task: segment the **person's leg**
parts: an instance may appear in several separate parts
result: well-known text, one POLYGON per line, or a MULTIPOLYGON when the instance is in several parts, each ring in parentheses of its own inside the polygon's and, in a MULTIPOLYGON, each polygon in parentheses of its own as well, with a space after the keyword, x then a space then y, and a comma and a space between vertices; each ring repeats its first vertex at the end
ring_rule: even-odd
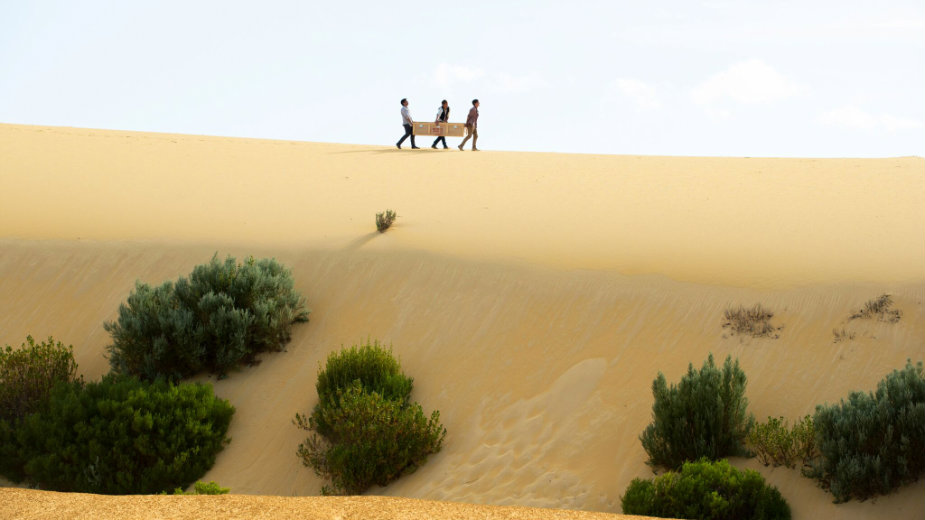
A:
POLYGON ((447 145, 445 136, 441 136, 440 139, 441 142, 444 149, 447 149, 448 147, 447 145))
POLYGON ((410 138, 412 149, 416 149, 418 148, 415 143, 415 135, 413 134, 413 130, 411 126, 412 125, 408 125, 407 130, 410 136, 410 138))
POLYGON ((431 148, 436 148, 436 146, 440 140, 441 138, 441 136, 438 136, 434 141, 432 144, 431 148))
POLYGON ((472 128, 468 125, 466 125, 466 135, 463 140, 458 147, 461 151, 468 140, 471 136, 472 128))
POLYGON ((413 138, 412 129, 411 125, 404 124, 406 125, 403 125, 405 132, 405 133, 401 139, 397 142, 397 146, 400 148, 402 143, 407 139, 410 134, 412 137, 412 147, 413 145, 413 138))
POLYGON ((478 150, 476 143, 477 143, 478 135, 477 128, 474 128, 472 134, 472 150, 474 151, 478 150))

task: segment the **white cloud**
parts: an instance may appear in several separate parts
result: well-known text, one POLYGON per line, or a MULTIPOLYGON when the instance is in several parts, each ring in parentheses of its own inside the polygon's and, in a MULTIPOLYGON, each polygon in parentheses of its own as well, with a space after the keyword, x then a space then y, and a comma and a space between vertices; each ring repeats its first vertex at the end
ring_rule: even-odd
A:
POLYGON ((637 110, 642 111, 657 110, 661 108, 661 103, 654 87, 638 79, 625 78, 621 78, 613 81, 613 86, 622 95, 631 99, 637 110))
POLYGON ((442 88, 451 88, 455 85, 466 84, 476 84, 484 90, 493 90, 508 93, 521 93, 550 87, 552 85, 544 78, 536 73, 532 73, 521 75, 514 75, 507 73, 489 73, 482 69, 460 65, 441 63, 433 71, 428 80, 435 86, 442 88))
POLYGON ((531 73, 526 75, 516 76, 505 73, 500 73, 495 76, 492 82, 495 88, 503 92, 516 93, 521 93, 550 87, 550 83, 536 73, 531 73))
POLYGON ((435 85, 441 87, 447 87, 455 83, 465 82, 466 83, 478 80, 485 76, 485 72, 478 68, 473 68, 461 65, 453 65, 445 63, 441 63, 436 68, 432 77, 432 80, 435 85))
POLYGON ((789 79, 761 60, 753 59, 735 64, 724 71, 714 75, 696 87, 691 92, 691 97, 695 103, 707 106, 730 100, 742 104, 761 104, 794 96, 802 92, 802 86, 789 79))
POLYGON ((921 128, 925 125, 922 121, 894 116, 887 113, 873 114, 855 106, 843 106, 824 113, 817 117, 817 122, 825 126, 845 128, 854 130, 871 131, 882 131, 893 132, 921 128))

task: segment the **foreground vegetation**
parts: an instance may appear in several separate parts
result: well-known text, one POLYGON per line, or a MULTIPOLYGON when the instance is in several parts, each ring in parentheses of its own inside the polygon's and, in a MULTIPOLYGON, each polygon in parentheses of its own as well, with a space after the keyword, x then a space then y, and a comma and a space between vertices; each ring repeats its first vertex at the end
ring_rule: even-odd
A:
POLYGON ((759 520, 790 520, 791 514, 789 506, 775 487, 767 485, 763 477, 753 470, 738 471, 725 460, 716 462, 703 459, 696 462, 685 462, 678 472, 670 471, 651 480, 634 479, 620 499, 623 513, 668 518, 730 520, 754 519, 759 520))
POLYGON ((203 475, 213 464, 216 456, 229 440, 226 435, 234 409, 229 403, 214 396, 211 385, 142 381, 133 377, 111 374, 99 381, 87 383, 73 377, 76 366, 70 349, 50 339, 41 345, 30 341, 17 351, 8 350, 0 361, 4 395, 30 395, 25 413, 9 414, 0 419, 0 473, 12 480, 51 490, 110 494, 155 493, 187 486, 203 475), (44 382, 40 377, 48 367, 57 367, 44 382))
POLYGON ((434 411, 428 420, 419 404, 409 401, 414 380, 403 373, 397 360, 376 341, 330 354, 325 369, 319 371, 316 387, 320 400, 309 417, 297 413, 293 422, 301 429, 310 432, 310 436, 298 448, 297 452, 304 465, 313 469, 317 475, 331 482, 322 488, 323 494, 360 494, 373 485, 384 486, 403 475, 412 472, 426 461, 429 455, 441 449, 447 430, 439 423, 439 412, 434 411))

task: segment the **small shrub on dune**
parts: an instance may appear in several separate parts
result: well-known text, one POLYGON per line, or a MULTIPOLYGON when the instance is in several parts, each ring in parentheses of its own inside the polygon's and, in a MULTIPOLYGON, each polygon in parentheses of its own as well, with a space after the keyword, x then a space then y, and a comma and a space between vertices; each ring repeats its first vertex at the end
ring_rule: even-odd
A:
POLYGON ((790 520, 791 514, 789 506, 775 487, 767 485, 759 473, 752 470, 739 471, 724 460, 715 462, 704 459, 697 462, 686 462, 677 473, 670 471, 651 480, 634 479, 621 498, 622 511, 626 514, 685 519, 736 520, 790 520))
POLYGON ((187 486, 205 473, 228 441, 226 434, 234 409, 228 402, 214 397, 211 385, 191 384, 174 385, 164 381, 149 383, 132 378, 109 375, 97 383, 68 383, 55 386, 44 409, 24 417, 9 440, 15 449, 16 458, 4 462, 7 477, 46 489, 59 491, 110 494, 150 494, 187 486))
POLYGON ((921 361, 913 366, 910 361, 903 370, 892 372, 879 382, 875 393, 854 392, 838 404, 818 406, 813 419, 816 430, 816 442, 820 456, 807 475, 817 479, 821 485, 833 494, 838 503, 854 498, 863 499, 880 494, 886 494, 901 486, 918 480, 925 472, 925 375, 921 361))
POLYGON ((120 305, 118 320, 104 324, 114 341, 108 348, 112 372, 133 375, 150 381, 162 377, 177 380, 205 371, 223 375, 240 363, 252 361, 259 352, 281 351, 291 336, 291 325, 308 320, 308 313, 304 308, 304 299, 293 288, 291 273, 273 259, 254 260, 252 256, 240 265, 231 256, 221 263, 216 256, 208 264, 196 266, 188 279, 181 276, 175 283, 167 282, 157 287, 138 282, 126 303, 120 305))
POLYGON ((75 381, 77 367, 71 346, 65 347, 61 342, 57 342, 51 337, 37 344, 29 335, 18 350, 8 346, 4 349, 0 348, 0 421, 16 421, 37 409, 48 397, 52 389, 57 383, 75 381))
POLYGON ((699 371, 694 371, 692 363, 678 385, 669 387, 663 374, 659 373, 652 386, 654 398, 653 411, 653 421, 641 434, 640 439, 650 459, 649 464, 671 468, 679 468, 684 462, 707 458, 713 461, 726 456, 745 454, 744 440, 755 420, 747 411, 747 399, 744 394, 747 380, 737 361, 727 357, 722 369, 717 368, 711 353, 699 371))
POLYGON ((320 399, 309 418, 297 413, 293 422, 301 429, 310 432, 310 436, 298 447, 298 455, 304 465, 313 469, 317 475, 329 481, 331 485, 322 487, 323 494, 360 494, 373 485, 385 486, 402 475, 413 471, 425 462, 429 455, 440 451, 447 430, 439 423, 439 412, 435 411, 427 419, 420 404, 410 402, 413 380, 402 372, 397 360, 377 342, 367 344, 331 354, 324 369, 320 370, 316 387, 320 399))
POLYGON ((379 233, 384 233, 391 226, 394 221, 398 216, 393 210, 386 210, 385 212, 381 212, 376 214, 376 226, 379 233))
POLYGON ((779 338, 778 331, 782 328, 773 326, 770 321, 774 314, 759 304, 757 304, 750 308, 740 306, 728 309, 724 312, 724 321, 721 327, 730 329, 733 334, 740 335, 748 335, 754 337, 760 337, 779 338))
POLYGON ((755 424, 747 436, 747 443, 750 449, 754 451, 760 461, 766 466, 770 465, 777 466, 783 465, 790 468, 794 468, 798 459, 804 465, 810 465, 817 456, 815 444, 815 430, 812 417, 808 415, 789 428, 786 420, 782 417, 776 418, 769 416, 767 422, 755 424))

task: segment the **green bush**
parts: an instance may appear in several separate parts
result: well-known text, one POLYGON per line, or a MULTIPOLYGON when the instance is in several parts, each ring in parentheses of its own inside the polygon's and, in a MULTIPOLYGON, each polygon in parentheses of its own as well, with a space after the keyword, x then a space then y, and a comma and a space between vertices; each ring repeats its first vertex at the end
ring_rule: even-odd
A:
POLYGON ((686 461, 698 460, 704 457, 713 460, 732 455, 740 455, 745 453, 743 442, 755 419, 747 412, 747 399, 744 395, 747 379, 736 360, 734 364, 728 356, 721 371, 715 365, 711 353, 700 371, 694 371, 692 363, 678 385, 669 387, 663 374, 659 373, 652 386, 654 398, 653 411, 653 422, 640 434, 640 439, 650 459, 649 464, 678 469, 686 461))
POLYGON ((853 392, 837 405, 818 405, 814 418, 817 446, 821 456, 807 475, 815 478, 834 495, 837 503, 854 498, 863 499, 879 494, 886 494, 901 486, 919 479, 925 471, 925 378, 921 361, 914 366, 909 361, 903 371, 894 371, 878 383, 876 393, 853 392))
POLYGON ((374 484, 383 486, 422 465, 429 455, 440 450, 447 430, 439 423, 439 412, 434 411, 428 420, 419 404, 409 402, 413 379, 402 374, 398 361, 377 342, 360 345, 329 355, 325 369, 319 369, 317 387, 319 400, 310 417, 296 414, 294 424, 312 434, 298 447, 298 455, 305 466, 313 468, 316 474, 331 482, 321 490, 325 494, 339 493, 360 494, 374 484))
POLYGON ((230 488, 225 488, 213 481, 206 483, 200 481, 194 482, 194 490, 188 492, 183 490, 183 488, 178 487, 174 489, 173 495, 218 495, 227 494, 230 492, 230 488))
POLYGON ((384 212, 377 213, 375 218, 376 222, 377 230, 379 233, 383 233, 391 226, 394 221, 398 216, 393 210, 387 210, 384 212))
POLYGON ((798 459, 805 465, 811 465, 816 456, 814 423, 812 417, 808 415, 789 428, 786 420, 782 417, 777 418, 769 417, 767 422, 755 424, 747 436, 747 444, 765 466, 769 465, 778 466, 783 465, 790 468, 794 468, 798 459))
POLYGON ((390 349, 386 350, 378 341, 371 342, 367 340, 366 344, 330 353, 324 369, 319 369, 316 387, 321 403, 329 404, 339 390, 344 390, 352 386, 355 381, 359 381, 365 390, 378 393, 387 399, 407 402, 413 387, 413 379, 403 374, 399 363, 392 354, 390 349))
POLYGON ((273 259, 254 260, 252 256, 240 265, 231 256, 221 263, 215 255, 209 264, 196 266, 189 278, 180 277, 175 283, 167 282, 157 287, 138 282, 126 303, 120 305, 118 320, 103 324, 114 340, 108 348, 112 372, 134 375, 147 380, 154 380, 161 376, 175 381, 205 370, 222 376, 240 363, 251 361, 260 352, 281 350, 290 339, 292 323, 308 321, 308 313, 304 308, 304 299, 293 288, 291 273, 273 259))
POLYGON ((52 338, 37 344, 31 336, 27 336, 26 342, 22 344, 20 348, 15 350, 9 345, 4 349, 0 349, 0 421, 17 421, 35 410, 46 401, 51 390, 57 383, 74 381, 77 367, 71 346, 66 347, 60 342, 56 342, 52 338))
POLYGON ((322 408, 306 420, 305 416, 297 415, 296 423, 299 428, 317 433, 319 422, 330 425, 328 434, 324 436, 313 435, 299 446, 298 454, 306 466, 313 468, 318 476, 330 480, 332 486, 321 489, 324 494, 340 493, 360 494, 373 485, 385 486, 402 475, 412 472, 426 461, 428 455, 440 451, 446 431, 439 422, 439 412, 434 411, 429 420, 425 417, 421 406, 415 403, 406 405, 399 401, 386 399, 376 392, 367 392, 358 383, 345 390, 339 390, 339 405, 322 408))
POLYGON ((668 518, 726 520, 754 520, 791 519, 791 514, 789 506, 775 487, 767 485, 759 473, 752 470, 739 471, 724 460, 714 462, 704 459, 698 462, 685 462, 679 472, 668 472, 651 480, 634 479, 621 499, 623 514, 641 515, 668 518))
POLYGON ((226 434, 234 409, 227 401, 215 398, 210 384, 172 384, 162 381, 150 383, 127 377, 108 375, 101 382, 59 384, 52 390, 45 408, 24 418, 6 441, 11 444, 2 464, 5 475, 15 481, 23 481, 50 490, 109 494, 154 493, 187 486, 203 475, 213 464, 216 456, 229 440, 226 434))

